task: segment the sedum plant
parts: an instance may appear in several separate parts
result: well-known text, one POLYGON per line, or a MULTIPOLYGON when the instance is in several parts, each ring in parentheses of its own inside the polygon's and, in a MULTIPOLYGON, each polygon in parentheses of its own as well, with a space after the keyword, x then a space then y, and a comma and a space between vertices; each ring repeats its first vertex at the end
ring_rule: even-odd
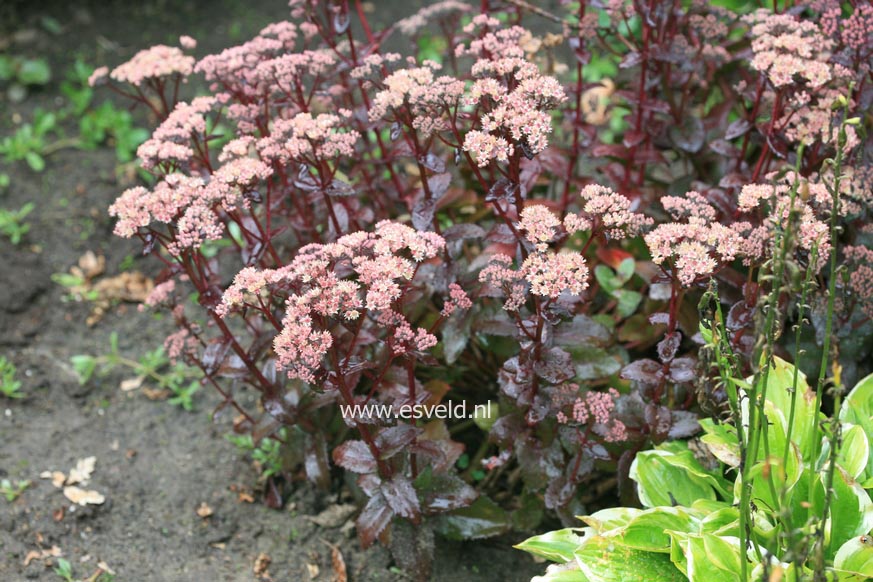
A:
MULTIPOLYGON (((434 534, 476 539, 559 519, 567 525, 588 508, 632 497, 633 479, 649 457, 690 456, 681 440, 701 432, 700 414, 740 413, 737 378, 754 377, 751 386, 769 386, 768 372, 792 322, 780 312, 813 319, 819 337, 791 336, 793 344, 830 356, 830 338, 869 325, 869 190, 863 112, 869 105, 865 43, 857 35, 870 15, 862 8, 844 13, 819 3, 785 13, 768 8, 742 14, 710 3, 562 2, 558 13, 523 2, 438 2, 379 31, 372 28, 361 2, 291 0, 291 20, 268 25, 253 40, 198 59, 193 38, 145 49, 112 70, 103 66, 90 77, 145 109, 158 126, 136 152, 151 185, 129 188, 110 207, 119 237, 134 238, 164 267, 146 307, 168 309, 179 329, 165 340, 167 355, 197 369, 222 398, 216 414, 232 409, 238 433, 251 435, 251 450, 272 451, 267 488, 272 505, 280 505, 282 486, 301 478, 323 487, 349 485, 363 506, 356 527, 365 547, 380 539, 414 577, 427 578, 434 534), (701 298, 728 310, 708 344, 699 326, 701 298), (458 419, 433 416, 441 405, 480 404, 490 414, 458 419), (398 54, 381 49, 389 34, 403 35, 424 54, 398 54), (837 253, 860 266, 851 274, 836 270, 837 253), (537 35, 525 24, 535 17, 556 26, 537 35), (706 368, 712 350, 720 356, 718 374, 706 368), (199 77, 201 94, 189 98, 187 88, 199 77), (388 414, 367 413, 370 404, 388 408, 388 414)), ((751 407, 750 434, 737 435, 738 446, 753 457, 772 446, 757 407, 751 407)), ((695 479, 710 503, 731 496, 730 483, 712 472, 695 479)), ((741 510, 740 540, 752 541, 751 515, 741 510)), ((752 463, 747 463, 740 495, 749 502, 752 463)), ((824 379, 815 388, 819 408, 824 379)))

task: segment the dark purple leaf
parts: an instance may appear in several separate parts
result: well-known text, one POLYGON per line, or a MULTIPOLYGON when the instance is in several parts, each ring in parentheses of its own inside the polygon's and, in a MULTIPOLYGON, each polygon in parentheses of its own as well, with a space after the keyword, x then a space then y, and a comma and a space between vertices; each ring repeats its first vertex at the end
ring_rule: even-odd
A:
POLYGON ((288 425, 296 424, 298 415, 299 394, 294 390, 290 390, 283 395, 278 394, 264 394, 262 397, 262 404, 266 412, 277 420, 288 425))
POLYGON ((649 322, 653 325, 669 325, 670 315, 666 312, 657 312, 649 315, 649 322))
POLYGON ((446 169, 445 162, 438 156, 429 152, 426 155, 419 157, 419 161, 426 169, 430 170, 436 174, 440 174, 444 173, 446 169))
POLYGON ((326 442, 322 433, 315 433, 317 434, 307 435, 304 462, 304 470, 309 481, 320 487, 325 488, 330 484, 330 471, 328 459, 326 442))
POLYGON ((370 499, 358 518, 356 523, 358 535, 361 543, 364 548, 370 547, 390 523, 394 515, 393 511, 388 505, 384 497, 380 492, 376 492, 370 499))
POLYGON ((387 503, 395 514, 417 523, 420 519, 421 510, 417 495, 411 481, 406 477, 402 475, 396 475, 392 480, 383 482, 381 486, 381 491, 387 503))
POLYGON ((740 150, 735 146, 723 138, 709 142, 708 146, 712 151, 723 156, 734 158, 740 154, 740 150))
POLYGON ((501 223, 493 226, 486 235, 486 240, 490 243, 500 243, 504 244, 516 242, 516 238, 509 227, 505 224, 501 223))
POLYGON ((569 353, 558 347, 553 347, 546 352, 540 361, 535 364, 535 371, 538 376, 553 384, 557 384, 570 379, 574 376, 574 368, 572 359, 569 353))
POLYGON ((660 363, 650 359, 641 359, 630 363, 621 370, 621 377, 628 380, 639 382, 646 384, 657 384, 663 379, 663 369, 660 363))
POLYGON ((372 473, 376 471, 377 467, 377 463, 369 447, 365 442, 357 440, 351 440, 343 443, 333 450, 333 460, 339 466, 356 473, 372 473))
POLYGON ((427 231, 432 230, 436 207, 436 202, 434 198, 428 199, 422 198, 414 204, 412 211, 412 222, 415 229, 419 231, 427 231))
POLYGON ((563 475, 562 475, 550 481, 546 490, 544 498, 546 508, 551 509, 556 509, 565 505, 571 500, 576 488, 574 483, 570 481, 563 475))
POLYGON ((619 68, 625 69, 635 67, 641 63, 641 57, 640 53, 636 51, 632 51, 624 56, 619 64, 619 68))
POLYGON ((719 186, 723 188, 737 188, 742 186, 746 183, 746 179, 741 173, 737 172, 731 172, 722 177, 719 182, 719 186))
POLYGON ((602 344, 606 342, 610 339, 610 332, 605 326, 586 315, 577 315, 570 321, 566 321, 557 326, 554 333, 554 341, 558 344, 574 347, 583 344, 602 344))
POLYGON ((740 300, 731 307, 728 313, 725 323, 728 330, 735 331, 742 329, 753 323, 754 316, 755 312, 754 308, 750 307, 744 300, 740 300))
POLYGON ((423 432, 422 429, 406 424, 402 424, 392 427, 386 428, 380 431, 375 440, 376 447, 379 450, 381 459, 388 459, 392 457, 401 450, 409 445, 423 432))
POLYGON ((400 137, 401 133, 401 125, 397 122, 393 122, 390 128, 390 141, 396 141, 400 137))
POLYGON ((443 231, 443 238, 448 242, 452 242, 460 240, 475 239, 479 239, 485 236, 485 231, 481 226, 469 223, 464 223, 460 224, 456 224, 448 228, 443 231))
POLYGON ((310 173, 307 165, 301 165, 300 169, 294 182, 295 187, 307 192, 312 192, 317 191, 320 187, 318 183, 310 173))
POLYGON ((645 421, 649 428, 650 436, 655 443, 663 442, 668 436, 672 423, 671 409, 653 404, 648 404, 645 409, 645 421))
POLYGON ((334 14, 333 23, 333 28, 336 34, 340 35, 345 34, 349 27, 350 23, 350 17, 347 9, 340 9, 334 14))
POLYGON ((433 198, 437 200, 444 196, 451 183, 452 176, 448 173, 438 173, 428 178, 427 182, 433 198))
POLYGON ((746 119, 739 119, 728 125, 725 134, 725 140, 731 140, 744 135, 754 126, 746 119))
POLYGON ((267 480, 264 498, 264 504, 273 509, 279 509, 283 506, 283 501, 281 493, 273 477, 271 477, 267 480))
POLYGON ((696 360, 689 357, 681 357, 673 360, 670 364, 670 377, 673 382, 680 384, 693 382, 696 377, 696 360))
POLYGON ((442 513, 468 506, 474 502, 478 496, 477 491, 454 473, 433 474, 430 485, 422 494, 424 512, 431 514, 442 513))
POLYGON ((658 343, 657 347, 660 360, 665 363, 670 362, 675 356, 681 342, 682 336, 681 332, 675 331, 676 332, 667 333, 663 339, 658 343))
POLYGON ((201 364, 204 368, 204 372, 208 375, 215 374, 225 360, 230 344, 222 340, 211 342, 205 349, 201 358, 201 364))
POLYGON ((495 536, 508 532, 511 526, 507 512, 485 496, 480 496, 472 505, 454 511, 441 517, 438 523, 438 530, 449 539, 460 540, 480 539, 495 536))
POLYGON ((485 199, 485 202, 490 202, 503 201, 514 202, 516 193, 520 185, 505 178, 500 178, 490 189, 485 199))
POLYGON ((692 115, 687 115, 680 124, 671 126, 669 133, 671 141, 680 149, 689 153, 697 153, 702 149, 705 138, 705 131, 703 123, 699 118, 692 115))
POLYGON ((669 438, 674 439, 683 439, 688 438, 700 432, 701 428, 699 421, 698 416, 692 412, 681 410, 672 410, 672 425, 668 434, 669 438))
POLYGON ((338 197, 350 197, 356 195, 356 191, 350 184, 338 179, 334 179, 328 187, 327 186, 326 192, 329 196, 338 197))
POLYGON ((625 147, 630 148, 638 145, 644 141, 646 137, 646 133, 641 131, 639 132, 632 130, 630 130, 624 133, 622 144, 623 143, 625 147))

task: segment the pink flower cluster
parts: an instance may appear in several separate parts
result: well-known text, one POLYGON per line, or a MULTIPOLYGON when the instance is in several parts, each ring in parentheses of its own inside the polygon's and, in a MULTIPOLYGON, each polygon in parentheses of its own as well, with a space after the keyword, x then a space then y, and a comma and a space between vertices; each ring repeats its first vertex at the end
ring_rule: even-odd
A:
POLYGON ((746 242, 743 235, 752 229, 751 224, 745 222, 735 223, 729 226, 714 221, 715 211, 700 193, 690 192, 685 198, 665 197, 661 201, 676 221, 658 225, 644 237, 655 264, 662 265, 669 264, 679 281, 685 286, 690 286, 702 279, 710 277, 720 265, 732 261, 746 250, 746 242))
MULTIPOLYGON (((123 82, 138 86, 151 79, 158 79, 175 75, 179 75, 184 78, 191 74, 194 69, 195 58, 184 54, 180 48, 163 45, 157 45, 147 49, 140 51, 129 61, 117 67, 111 72, 110 77, 119 82, 123 82)), ((94 76, 94 82, 100 79, 94 76)))
MULTIPOLYGON (((469 131, 465 136, 463 148, 473 156, 480 167, 486 166, 493 160, 504 162, 514 154, 516 145, 529 156, 543 151, 548 146, 548 137, 552 130, 550 110, 566 100, 566 95, 559 81, 553 77, 542 75, 535 64, 524 59, 525 52, 520 43, 531 34, 518 26, 489 33, 471 42, 469 48, 459 45, 457 54, 474 54, 480 58, 472 67, 472 74, 477 78, 465 98, 465 104, 482 110, 481 129, 469 131)), ((494 25, 488 17, 478 16, 472 22, 494 25)))
POLYGON ((355 149, 355 145, 361 134, 354 130, 344 131, 349 112, 339 111, 340 115, 330 114, 321 114, 314 116, 310 113, 300 113, 289 119, 279 119, 274 122, 270 135, 258 140, 257 147, 262 158, 283 163, 294 161, 312 163, 316 160, 330 159, 342 156, 353 156, 355 149))
MULTIPOLYGON (((615 403, 620 395, 613 387, 606 392, 598 392, 590 391, 585 393, 584 397, 575 399, 572 404, 572 410, 569 416, 562 411, 557 412, 557 420, 561 425, 570 423, 583 425, 593 423, 595 431, 599 433, 608 442, 618 442, 626 440, 628 436, 626 426, 623 422, 613 417, 615 403)), ((578 385, 572 384, 568 386, 578 392, 578 385)))
POLYGON ((556 236, 562 222, 543 205, 531 205, 523 210, 519 227, 537 249, 525 258, 518 270, 512 268, 513 258, 501 253, 492 256, 489 263, 480 273, 479 278, 481 282, 505 294, 507 299, 503 307, 510 311, 517 311, 526 301, 528 291, 535 295, 557 300, 562 294, 579 295, 588 287, 589 272, 584 256, 580 253, 571 251, 553 252, 547 246, 556 236))
POLYGON ((795 77, 804 79, 813 88, 820 87, 832 79, 832 67, 827 61, 833 42, 823 35, 817 24, 811 21, 799 19, 787 13, 775 14, 765 9, 761 9, 745 18, 751 25, 752 50, 754 55, 751 62, 752 69, 765 73, 774 86, 779 87, 789 85, 795 81, 795 77))
POLYGON ((448 299, 444 304, 441 314, 444 317, 448 317, 458 311, 464 311, 470 309, 473 305, 469 297, 462 287, 456 283, 449 284, 449 295, 448 299))
POLYGON ((469 4, 455 0, 442 0, 424 7, 415 14, 409 17, 397 21, 395 25, 398 30, 403 34, 409 36, 415 35, 419 30, 423 28, 432 20, 440 16, 454 12, 461 13, 469 12, 472 8, 469 4))
MULTIPOLYGON (((759 249, 762 256, 768 256, 772 251, 770 243, 774 240, 777 229, 784 229, 791 224, 792 216, 796 222, 797 244, 798 249, 807 252, 818 270, 823 266, 830 251, 830 236, 828 224, 819 218, 811 205, 798 194, 792 203, 790 192, 790 185, 794 178, 793 173, 789 173, 783 178, 783 182, 774 185, 752 184, 743 187, 740 194, 738 207, 741 211, 748 212, 761 208, 766 210, 766 218, 763 224, 752 232, 749 238, 751 244, 746 244, 746 253, 751 256, 753 248, 759 249)), ((775 180, 777 176, 767 176, 775 180)))
POLYGON ((873 318, 873 250, 863 246, 845 246, 843 250, 846 260, 851 266, 848 277, 848 287, 868 318, 873 318))
POLYGON ((370 121, 388 116, 389 111, 394 111, 393 119, 401 122, 406 120, 404 114, 408 114, 411 119, 411 125, 426 138, 435 132, 445 131, 448 127, 444 115, 456 106, 464 91, 464 83, 448 75, 435 76, 435 72, 440 69, 440 65, 431 61, 426 61, 423 66, 398 70, 386 77, 382 83, 384 88, 375 95, 369 113, 370 121))
POLYGON ((616 239, 628 238, 636 236, 653 223, 652 219, 632 210, 632 201, 607 187, 593 184, 584 187, 580 193, 583 202, 581 215, 570 213, 565 217, 564 224, 568 232, 573 233, 581 230, 594 229, 616 239))
POLYGON ((143 168, 150 169, 162 163, 179 165, 188 163, 194 155, 194 150, 191 146, 192 139, 200 139, 201 143, 205 142, 207 126, 206 114, 211 111, 217 101, 214 97, 197 97, 189 103, 180 102, 163 122, 154 131, 151 138, 144 142, 137 150, 137 155, 141 160, 143 168))
MULTIPOLYGON (((274 346, 280 365, 290 377, 313 383, 322 367, 322 360, 334 344, 330 320, 353 323, 370 312, 372 324, 386 331, 385 341, 394 354, 425 350, 436 345, 437 338, 422 327, 415 330, 396 304, 415 276, 417 264, 436 257, 445 246, 444 240, 434 233, 420 232, 400 223, 384 221, 377 224, 374 233, 358 232, 343 236, 334 243, 309 245, 302 248, 290 265, 273 270, 242 269, 225 292, 217 312, 225 318, 233 308, 246 304, 258 308, 266 289, 284 290, 288 293, 281 330, 275 338, 274 346)), ((471 304, 459 287, 449 292, 456 308, 468 308, 471 304)))

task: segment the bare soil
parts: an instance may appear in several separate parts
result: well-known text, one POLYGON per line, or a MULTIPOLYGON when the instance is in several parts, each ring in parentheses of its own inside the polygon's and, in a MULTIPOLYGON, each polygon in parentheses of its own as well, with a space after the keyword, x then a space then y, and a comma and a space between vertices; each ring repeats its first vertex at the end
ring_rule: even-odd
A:
MULTIPOLYGON (((52 281, 52 274, 67 272, 88 249, 107 258, 106 277, 120 273, 119 264, 129 255, 135 257, 133 268, 154 275, 154 263, 141 257, 138 244, 115 238, 105 209, 126 185, 116 177, 115 151, 106 148, 90 152, 64 148, 48 157, 46 171, 37 174, 22 164, 0 168, 11 177, 11 186, 0 197, 2 208, 17 208, 31 200, 37 207, 28 218, 32 229, 20 246, 0 238, 0 352, 16 364, 26 399, 0 401, 0 478, 31 481, 31 486, 13 503, 0 498, 0 581, 58 580, 52 559, 27 559, 29 553, 58 547, 73 566, 77 578, 88 579, 102 560, 116 572, 118 582, 235 581, 259 580, 252 569, 261 553, 270 557, 268 572, 272 580, 332 580, 331 543, 340 549, 351 580, 405 580, 383 547, 361 551, 352 526, 354 519, 341 492, 320 492, 301 482, 280 511, 266 508, 256 490, 257 471, 224 437, 230 430, 230 415, 211 419, 218 398, 204 389, 196 395, 194 413, 145 397, 142 391, 121 392, 122 372, 80 386, 69 362, 72 355, 107 353, 110 333, 118 332, 121 351, 129 358, 156 347, 171 330, 166 322, 129 304, 114 304, 93 328, 84 323, 93 308, 87 303, 65 301, 66 290, 52 281), (78 459, 96 456, 96 469, 88 487, 104 494, 107 500, 100 506, 74 507, 40 472, 53 470, 68 471, 78 459), (213 510, 211 517, 201 518, 195 510, 204 502, 213 510), (254 502, 241 501, 240 492, 253 494, 254 502)), ((77 55, 92 64, 118 64, 140 49, 158 42, 174 43, 181 33, 200 39, 199 54, 243 41, 269 22, 287 17, 285 1, 149 2, 94 2, 88 3, 2 2, 0 39, 15 53, 48 57, 53 69, 53 83, 16 105, 0 99, 0 135, 11 133, 18 122, 31 119, 34 108, 53 109, 63 104, 57 86, 77 55), (60 34, 48 33, 39 21, 49 15, 63 26, 60 34)), ((472 543, 438 540, 434 580, 526 580, 543 569, 524 553, 511 549, 524 535, 472 543)), ((378 2, 383 19, 404 16, 415 2, 378 2), (401 4, 400 15, 390 9, 401 4)), ((75 134, 72 120, 66 130, 75 134)))

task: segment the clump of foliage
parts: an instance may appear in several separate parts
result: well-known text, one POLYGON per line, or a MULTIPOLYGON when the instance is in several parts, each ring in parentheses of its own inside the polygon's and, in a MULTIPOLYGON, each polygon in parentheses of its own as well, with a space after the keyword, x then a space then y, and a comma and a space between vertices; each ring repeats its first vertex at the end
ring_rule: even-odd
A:
POLYGON ((8 398, 16 399, 23 398, 25 394, 21 391, 22 383, 16 377, 17 370, 15 365, 4 356, 0 356, 0 394, 8 398))
POLYGON ((28 202, 18 210, 0 209, 0 234, 8 238, 12 244, 17 245, 20 243, 23 237, 30 229, 30 224, 25 222, 25 218, 30 214, 34 207, 34 203, 28 202))
MULTIPOLYGON (((291 0, 291 20, 272 24, 242 45, 197 60, 193 38, 145 49, 115 69, 100 68, 90 78, 147 108, 161 123, 136 152, 153 185, 127 189, 110 208, 120 237, 136 237, 165 268, 146 304, 169 309, 179 330, 166 340, 167 353, 197 368, 223 398, 218 410, 232 409, 255 447, 268 438, 281 443, 283 467, 268 478, 271 492, 300 477, 322 486, 344 484, 343 471, 353 473, 365 503, 356 525, 365 547, 380 539, 413 576, 426 578, 434 533, 469 539, 538 527, 545 518, 571 523, 588 508, 635 500, 634 482, 647 458, 682 454, 683 441, 701 432, 700 416, 721 416, 751 399, 751 430, 736 438, 753 459, 770 445, 763 392, 777 357, 789 345, 828 357, 837 340, 870 328, 873 251, 869 247, 870 174, 864 112, 869 106, 867 14, 818 3, 783 13, 767 8, 743 14, 709 3, 565 2, 559 15, 522 1, 438 2, 380 31, 372 28, 360 3, 291 0), (441 405, 485 405, 492 416, 452 420, 433 414, 441 405), (407 36, 423 53, 401 55, 380 49, 389 34, 407 36), (727 312, 715 329, 697 310, 703 297, 727 312), (209 91, 182 101, 185 81, 203 75, 209 91), (815 333, 786 334, 794 313, 812 320, 815 333), (713 336, 730 367, 710 365, 713 336), (836 270, 838 258, 858 265, 852 272, 836 270), (541 35, 525 27, 527 23, 554 28, 541 35)), ((839 342, 843 381, 859 377, 869 342, 839 342)), ((728 481, 700 476, 717 497, 727 499, 728 481)), ((741 498, 751 508, 750 462, 744 465, 741 498)), ((740 540, 753 548, 751 520, 739 524, 740 540)), ((822 371, 814 409, 823 402, 822 371)))
POLYGON ((108 353, 96 356, 83 354, 72 356, 72 364, 81 384, 86 384, 94 375, 105 376, 120 367, 135 375, 127 380, 130 389, 136 389, 145 382, 153 385, 154 390, 166 392, 170 404, 177 405, 188 412, 194 409, 193 395, 201 388, 201 371, 186 365, 172 354, 168 355, 163 347, 144 353, 138 360, 133 360, 122 355, 119 349, 117 334, 113 333, 110 338, 110 349, 108 353))

